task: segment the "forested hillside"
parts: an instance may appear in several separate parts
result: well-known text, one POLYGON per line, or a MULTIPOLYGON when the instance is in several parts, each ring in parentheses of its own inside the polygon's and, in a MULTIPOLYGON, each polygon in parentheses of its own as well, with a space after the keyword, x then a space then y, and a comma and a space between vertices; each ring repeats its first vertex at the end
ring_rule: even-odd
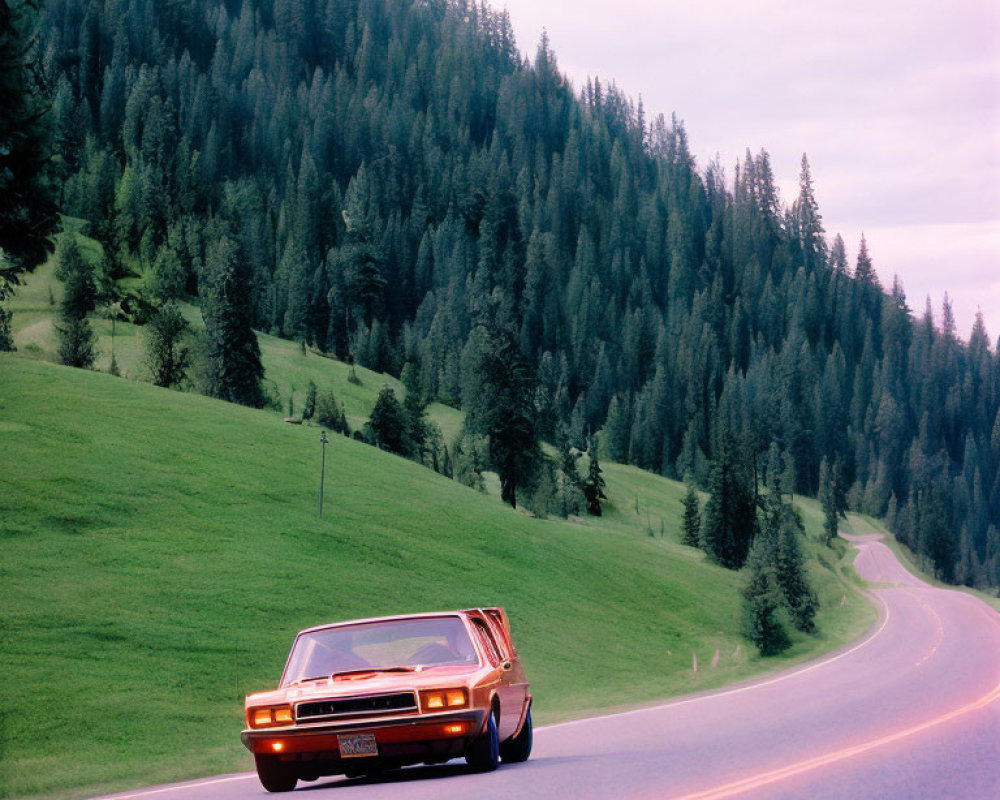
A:
POLYGON ((244 288, 253 326, 397 375, 408 365, 429 397, 473 410, 478 397, 476 371, 498 336, 530 392, 530 424, 550 443, 583 447, 594 432, 606 457, 707 485, 711 463, 732 441, 762 483, 769 463, 785 463, 785 479, 799 493, 821 494, 833 511, 849 507, 882 517, 947 580, 1000 586, 1000 362, 980 319, 965 344, 946 303, 935 325, 930 309, 913 319, 900 283, 884 292, 863 241, 853 265, 839 236, 828 242, 805 157, 797 198, 779 198, 767 152, 752 154, 726 173, 720 163, 695 164, 679 121, 649 117, 620 90, 594 81, 573 94, 544 38, 530 63, 519 54, 507 15, 455 0, 169 0, 51 0, 39 37, 53 100, 63 212, 89 221, 89 232, 105 246, 104 278, 132 278, 123 306, 139 323, 165 302, 191 294, 211 304, 224 284, 244 288), (785 458, 765 457, 774 442, 785 458))

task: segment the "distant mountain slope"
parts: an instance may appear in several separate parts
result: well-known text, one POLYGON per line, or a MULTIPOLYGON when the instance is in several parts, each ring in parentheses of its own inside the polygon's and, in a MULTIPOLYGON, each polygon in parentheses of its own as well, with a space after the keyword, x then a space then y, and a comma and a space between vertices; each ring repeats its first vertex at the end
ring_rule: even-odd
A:
POLYGON ((150 303, 197 289, 220 238, 234 239, 251 278, 256 327, 397 375, 408 362, 434 397, 454 406, 468 389, 470 333, 488 310, 517 331, 519 346, 534 368, 537 425, 545 439, 582 445, 588 431, 600 431, 607 456, 676 477, 689 472, 703 483, 721 432, 735 432, 754 457, 775 443, 794 460, 796 490, 816 494, 824 462, 842 503, 888 519, 943 578, 977 584, 1000 584, 1000 368, 986 330, 978 323, 965 345, 946 306, 936 328, 929 312, 913 321, 901 285, 883 294, 865 247, 850 266, 841 239, 828 242, 805 158, 797 198, 778 198, 767 151, 748 155, 727 177, 719 164, 695 165, 681 123, 650 116, 615 87, 587 84, 575 98, 544 39, 530 65, 517 50, 506 15, 463 0, 294 0, 172 2, 52 0, 42 35, 52 76, 65 212, 85 219, 106 250, 110 275, 138 274, 150 303))
MULTIPOLYGON (((0 551, 0 600, 5 671, 2 694, 0 781, 6 796, 75 795, 246 768, 248 760, 238 741, 243 693, 274 684, 296 629, 327 620, 502 602, 509 610, 518 643, 536 691, 536 713, 544 721, 719 685, 835 647, 865 629, 873 611, 831 567, 814 560, 810 569, 822 603, 819 636, 800 636, 786 657, 761 661, 737 633, 742 576, 709 564, 701 552, 677 544, 681 486, 636 468, 607 465, 611 494, 621 500, 599 521, 571 523, 534 520, 418 465, 335 435, 327 449, 325 510, 317 520, 319 452, 316 429, 285 425, 273 414, 102 375, 0 354, 0 551), (692 673, 692 653, 697 653, 700 671, 692 673)), ((818 544, 818 526, 810 524, 809 552, 827 561, 838 556, 818 544)))

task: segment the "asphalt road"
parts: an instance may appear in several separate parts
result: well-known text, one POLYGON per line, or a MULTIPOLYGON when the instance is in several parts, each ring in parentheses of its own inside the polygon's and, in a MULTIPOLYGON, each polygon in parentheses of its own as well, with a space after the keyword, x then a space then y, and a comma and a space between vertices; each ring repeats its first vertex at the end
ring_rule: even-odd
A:
MULTIPOLYGON (((856 567, 863 577, 880 585, 874 593, 882 609, 879 621, 864 639, 816 662, 755 683, 637 711, 538 728, 531 760, 484 775, 468 774, 463 762, 404 769, 378 781, 330 778, 300 785, 297 794, 314 800, 488 798, 634 798, 668 800, 843 798, 851 800, 907 798, 993 800, 1000 795, 1000 615, 980 601, 963 593, 932 588, 906 571, 886 546, 872 538, 859 537, 856 567)), ((232 800, 266 796, 252 772, 133 792, 115 797, 199 800, 232 800)))

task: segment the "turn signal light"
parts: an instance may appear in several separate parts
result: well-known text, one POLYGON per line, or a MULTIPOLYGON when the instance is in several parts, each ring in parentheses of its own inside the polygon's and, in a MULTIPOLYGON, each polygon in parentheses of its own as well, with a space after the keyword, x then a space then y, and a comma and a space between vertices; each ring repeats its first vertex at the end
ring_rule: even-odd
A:
POLYGON ((441 710, 451 708, 459 708, 464 707, 468 704, 466 690, 461 688, 452 689, 425 691, 420 693, 421 701, 421 707, 425 710, 441 710))
POLYGON ((294 717, 290 706, 281 706, 277 707, 263 707, 248 710, 248 717, 251 727, 256 728, 290 725, 294 722, 294 717))

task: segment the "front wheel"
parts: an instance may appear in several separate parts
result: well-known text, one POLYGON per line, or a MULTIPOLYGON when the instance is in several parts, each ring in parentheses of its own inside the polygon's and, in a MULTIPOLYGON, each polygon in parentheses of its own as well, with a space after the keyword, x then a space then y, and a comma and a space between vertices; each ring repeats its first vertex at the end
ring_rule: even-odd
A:
POLYGON ((267 755, 255 754, 255 765, 260 782, 264 789, 273 793, 290 791, 294 789, 298 779, 296 773, 286 764, 276 757, 267 755))
POLYGON ((497 769, 500 760, 497 730, 495 716, 491 712, 488 718, 487 727, 483 734, 472 743, 466 753, 465 758, 468 764, 476 772, 489 772, 497 769))
POLYGON ((532 726, 531 711, 529 706, 525 720, 520 731, 517 736, 499 745, 499 754, 504 763, 518 763, 526 761, 530 755, 532 747, 532 726))

